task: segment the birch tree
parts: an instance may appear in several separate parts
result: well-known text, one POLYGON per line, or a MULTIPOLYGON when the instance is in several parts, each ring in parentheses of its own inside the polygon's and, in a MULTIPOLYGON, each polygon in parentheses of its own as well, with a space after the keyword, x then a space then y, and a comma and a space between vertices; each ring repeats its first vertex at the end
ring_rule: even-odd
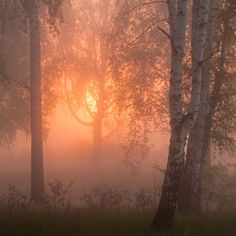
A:
POLYGON ((205 120, 207 114, 209 94, 210 76, 211 62, 210 58, 212 53, 212 48, 214 28, 215 8, 215 1, 211 0, 209 7, 209 21, 207 25, 206 44, 205 52, 204 56, 207 60, 202 67, 202 76, 201 93, 199 111, 199 115, 197 120, 193 128, 190 133, 188 144, 186 159, 186 164, 184 170, 181 188, 180 190, 179 209, 182 210, 190 210, 190 208, 197 210, 201 207, 197 204, 200 202, 196 200, 197 196, 196 192, 198 191, 200 181, 200 177, 202 150, 204 140, 205 120), (193 202, 195 203, 191 205, 190 201, 193 202), (189 173, 196 173, 193 175, 189 173))
POLYGON ((121 1, 117 11, 117 15, 114 19, 113 28, 111 38, 112 66, 112 74, 114 78, 114 82, 118 90, 117 96, 118 106, 122 106, 125 113, 125 119, 124 123, 126 128, 124 136, 125 136, 122 147, 125 155, 124 162, 127 166, 137 170, 141 167, 151 148, 149 136, 152 132, 167 131, 168 110, 167 106, 168 88, 168 82, 166 79, 168 75, 167 67, 169 63, 170 57, 165 54, 168 47, 168 42, 163 34, 158 30, 157 26, 165 29, 167 21, 165 13, 166 5, 164 1, 145 2, 147 1, 139 1, 121 1))
MULTIPOLYGON (((218 126, 222 126, 222 123, 227 123, 220 119, 219 112, 221 110, 227 108, 223 103, 220 109, 218 105, 224 98, 222 91, 222 87, 227 84, 227 78, 226 63, 228 68, 232 67, 227 62, 227 54, 229 43, 230 21, 234 14, 233 7, 228 0, 223 4, 216 1, 210 0, 210 20, 207 27, 207 39, 205 57, 209 58, 214 51, 215 55, 212 60, 208 59, 203 65, 202 78, 202 91, 199 115, 197 122, 191 132, 188 144, 187 159, 182 181, 182 185, 180 193, 179 206, 179 210, 189 213, 197 212, 201 210, 202 187, 203 173, 207 163, 210 163, 209 156, 209 144, 216 131, 218 126), (214 122, 214 116, 221 120, 218 122, 214 122), (215 27, 217 20, 217 30, 215 27), (212 124, 215 123, 216 127, 212 124)), ((221 134, 221 139, 220 143, 225 143, 224 149, 226 150, 230 147, 231 140, 227 145, 227 141, 231 132, 233 127, 225 131, 226 135, 221 134)), ((231 112, 230 124, 235 124, 234 120, 234 116, 231 112)), ((234 95, 226 102, 230 104, 230 100, 234 101, 234 95)), ((224 119, 229 120, 226 115, 224 119)), ((229 92, 233 88, 228 88, 229 92)))
POLYGON ((92 129, 92 161, 96 171, 101 164, 103 155, 103 146, 104 140, 115 132, 120 121, 119 116, 119 109, 115 104, 115 89, 112 76, 110 72, 110 66, 111 62, 110 57, 111 52, 109 47, 110 43, 108 39, 110 35, 112 27, 112 22, 116 6, 116 1, 103 0, 89 1, 74 1, 70 8, 65 9, 66 15, 71 24, 71 28, 66 27, 62 29, 62 34, 60 40, 60 46, 62 53, 62 58, 63 90, 65 94, 66 103, 72 115, 78 123, 92 129), (70 35, 70 45, 68 45, 68 35, 70 35))
POLYGON ((170 28, 171 54, 171 69, 169 95, 169 103, 170 121, 171 133, 168 160, 159 206, 153 221, 152 224, 157 230, 164 227, 171 227, 174 221, 174 217, 178 199, 179 188, 184 164, 186 142, 189 134, 197 119, 199 110, 201 93, 202 71, 202 65, 204 62, 204 58, 206 35, 206 24, 208 20, 208 0, 193 1, 192 10, 193 17, 192 22, 192 88, 190 100, 188 107, 188 113, 184 114, 181 96, 182 76, 184 51, 185 51, 186 28, 187 8, 187 1, 183 0, 179 0, 177 1, 168 1, 170 28))

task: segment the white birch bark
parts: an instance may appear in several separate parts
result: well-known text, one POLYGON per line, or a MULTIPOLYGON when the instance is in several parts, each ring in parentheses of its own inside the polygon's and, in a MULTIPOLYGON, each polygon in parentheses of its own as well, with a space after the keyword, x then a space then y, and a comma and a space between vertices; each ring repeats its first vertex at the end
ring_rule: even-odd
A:
POLYGON ((170 122, 171 130, 171 134, 167 167, 162 190, 161 197, 158 209, 152 223, 153 226, 157 229, 165 227, 172 227, 177 201, 179 185, 182 171, 181 170, 184 158, 181 154, 181 143, 180 139, 181 123, 182 117, 183 119, 181 93, 183 61, 185 46, 186 23, 187 15, 187 0, 180 0, 174 1, 168 0, 170 30, 171 44, 171 71, 170 78, 169 101, 170 122))
MULTIPOLYGON (((209 11, 209 21, 207 25, 206 42, 205 50, 204 54, 204 58, 208 58, 202 66, 202 73, 201 94, 200 99, 199 114, 196 123, 190 133, 190 136, 188 141, 188 145, 185 169, 183 175, 180 197, 179 202, 179 210, 185 212, 193 212, 201 210, 201 182, 202 160, 202 153, 204 144, 205 126, 206 118, 208 109, 209 93, 210 72, 211 68, 211 60, 213 37, 213 32, 215 20, 215 0, 210 0, 209 11)), ((195 23, 193 19, 193 28, 195 23)))
MULTIPOLYGON (((192 170, 193 174, 192 181, 192 194, 191 192, 192 197, 191 206, 192 210, 196 211, 197 210, 201 210, 201 199, 200 195, 201 187, 201 183, 202 161, 204 141, 205 126, 206 118, 208 110, 209 92, 210 76, 211 65, 211 61, 209 58, 202 67, 202 78, 200 102, 200 108, 198 118, 195 126, 196 132, 196 144, 194 148, 194 155, 189 157, 194 159, 192 170)), ((215 0, 210 0, 209 9, 209 21, 207 26, 206 41, 206 45, 205 50, 204 57, 207 58, 211 57, 212 52, 213 36, 213 32, 215 20, 215 0)))
POLYGON ((202 74, 202 65, 204 57, 206 34, 206 24, 208 20, 208 0, 193 0, 193 11, 192 54, 192 86, 191 97, 189 107, 189 111, 187 115, 183 115, 183 109, 181 96, 182 90, 182 75, 183 61, 185 42, 186 20, 187 8, 187 1, 181 0, 177 1, 176 17, 170 16, 174 11, 173 9, 174 3, 169 1, 170 24, 175 18, 175 27, 171 26, 170 29, 173 34, 170 83, 169 103, 171 134, 168 161, 159 207, 152 224, 157 228, 168 227, 172 226, 178 198, 179 189, 184 161, 184 152, 188 135, 195 123, 198 115, 200 103, 202 74))
POLYGON ((209 0, 193 0, 193 11, 197 11, 196 13, 194 12, 192 31, 193 31, 192 36, 192 87, 191 98, 189 106, 189 113, 193 114, 193 119, 196 120, 197 118, 199 109, 201 93, 201 81, 203 64, 205 48, 206 36, 206 31, 208 19, 209 11, 208 7, 209 3, 209 0), (195 20, 195 16, 196 14, 196 18, 195 20))
POLYGON ((182 118, 182 102, 181 95, 182 87, 181 89, 182 81, 181 83, 182 74, 182 70, 183 66, 182 63, 184 55, 185 44, 185 40, 187 13, 187 0, 177 0, 177 8, 175 11, 173 6, 175 1, 171 1, 170 10, 171 11, 170 16, 171 23, 175 18, 175 23, 174 27, 170 25, 171 34, 173 34, 172 50, 171 69, 170 81, 169 100, 170 123, 176 122, 179 123, 182 118), (177 14, 174 18, 173 14, 177 14))

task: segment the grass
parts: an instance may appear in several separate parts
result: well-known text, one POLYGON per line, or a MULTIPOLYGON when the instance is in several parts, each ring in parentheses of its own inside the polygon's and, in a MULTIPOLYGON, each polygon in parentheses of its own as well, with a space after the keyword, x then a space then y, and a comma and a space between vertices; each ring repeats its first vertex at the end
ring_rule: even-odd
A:
POLYGON ((83 210, 76 210, 67 214, 35 210, 28 211, 16 212, 13 214, 6 214, 2 213, 0 216, 0 235, 7 236, 145 236, 143 235, 152 236, 156 235, 161 236, 232 236, 236 235, 236 214, 208 214, 199 216, 185 217, 181 216, 177 217, 176 224, 172 231, 159 233, 150 230, 149 226, 153 215, 152 213, 143 214, 135 212, 114 214, 107 214, 103 212, 94 212, 83 210))

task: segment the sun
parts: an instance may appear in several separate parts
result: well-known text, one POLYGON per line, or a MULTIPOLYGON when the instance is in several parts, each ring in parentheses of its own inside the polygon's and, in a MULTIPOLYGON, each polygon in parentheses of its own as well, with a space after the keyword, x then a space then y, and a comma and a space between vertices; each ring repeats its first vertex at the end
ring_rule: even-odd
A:
POLYGON ((91 112, 96 113, 97 111, 97 102, 95 98, 91 93, 91 92, 87 90, 85 96, 86 104, 91 112))

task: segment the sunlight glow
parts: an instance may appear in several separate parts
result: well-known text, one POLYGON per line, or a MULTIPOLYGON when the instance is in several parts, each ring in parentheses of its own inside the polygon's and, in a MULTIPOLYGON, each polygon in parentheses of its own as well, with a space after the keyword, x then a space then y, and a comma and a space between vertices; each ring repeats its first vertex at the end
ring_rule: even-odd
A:
POLYGON ((97 111, 97 103, 96 99, 92 96, 90 92, 87 90, 86 93, 86 98, 85 96, 86 102, 87 104, 89 109, 91 110, 89 111, 96 113, 97 111))

